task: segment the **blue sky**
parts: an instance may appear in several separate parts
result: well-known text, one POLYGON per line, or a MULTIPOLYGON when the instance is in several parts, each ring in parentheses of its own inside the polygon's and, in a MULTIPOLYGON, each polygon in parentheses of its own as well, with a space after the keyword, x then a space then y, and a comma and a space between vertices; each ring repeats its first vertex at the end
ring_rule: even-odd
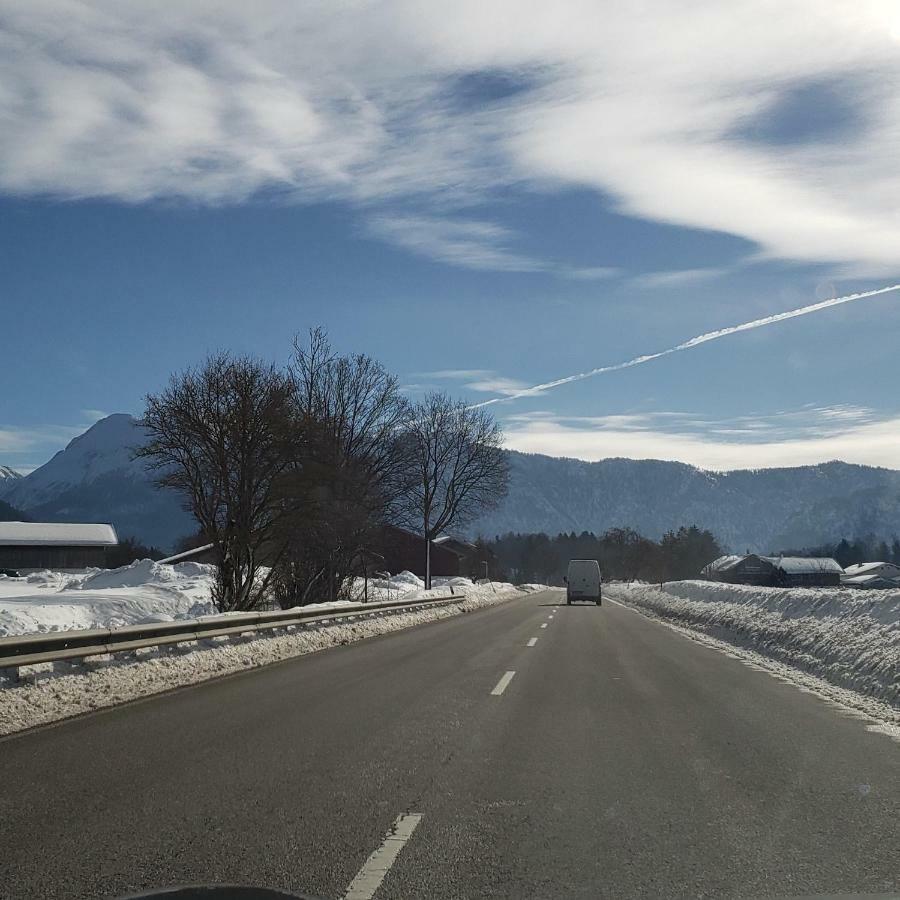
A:
MULTIPOLYGON (((900 103, 887 89, 900 73, 900 15, 888 3, 696 4, 677 12, 671 3, 597 15, 596 4, 459 3, 444 11, 406 3, 305 4, 209 2, 161 18, 152 4, 34 2, 0 5, 0 297, 6 325, 0 416, 0 463, 26 470, 38 465, 104 412, 140 412, 142 396, 216 347, 286 360, 292 334, 322 323, 340 349, 368 351, 397 373, 411 394, 440 387, 477 402, 574 373, 659 351, 705 332, 900 280, 900 180, 895 172, 900 103)), ((513 448, 593 459, 611 456, 673 458, 716 469, 798 464, 836 458, 895 467, 900 456, 900 401, 896 397, 900 293, 889 293, 726 338, 653 362, 493 405, 513 448)))

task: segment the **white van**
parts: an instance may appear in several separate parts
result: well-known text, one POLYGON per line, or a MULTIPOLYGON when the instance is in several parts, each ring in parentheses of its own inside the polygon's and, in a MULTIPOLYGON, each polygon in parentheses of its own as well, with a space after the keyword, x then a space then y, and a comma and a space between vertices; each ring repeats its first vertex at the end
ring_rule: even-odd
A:
POLYGON ((567 575, 565 579, 567 587, 567 604, 571 605, 573 601, 577 600, 593 602, 600 606, 602 597, 601 580, 601 573, 598 561, 594 559, 575 559, 569 561, 567 575))

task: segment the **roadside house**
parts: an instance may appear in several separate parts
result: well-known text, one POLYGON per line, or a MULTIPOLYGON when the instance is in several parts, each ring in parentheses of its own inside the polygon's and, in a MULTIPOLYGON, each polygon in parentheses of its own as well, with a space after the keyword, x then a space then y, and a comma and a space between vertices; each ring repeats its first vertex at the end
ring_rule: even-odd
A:
POLYGON ((896 589, 900 588, 900 580, 886 578, 877 574, 871 574, 852 577, 842 577, 841 583, 844 587, 848 587, 864 589, 896 589))
POLYGON ((843 586, 868 589, 900 589, 900 566, 887 562, 865 562, 846 567, 844 576, 840 579, 843 586))
POLYGON ((844 580, 868 576, 879 576, 885 579, 900 579, 900 566, 894 564, 889 562, 866 562, 847 566, 844 571, 845 576, 844 580))
POLYGON ((774 583, 775 575, 774 567, 768 559, 752 554, 742 556, 732 555, 720 557, 707 565, 701 570, 701 574, 705 579, 730 583, 761 585, 770 585, 774 583))
POLYGON ((467 577, 476 578, 480 576, 478 561, 478 552, 475 544, 449 535, 442 535, 432 540, 432 553, 436 546, 454 553, 458 560, 458 574, 467 577))
POLYGON ((118 538, 112 524, 98 524, 10 522, 0 522, 0 567, 25 572, 47 569, 62 571, 74 571, 105 566, 107 550, 118 545, 118 538))
POLYGON ((839 586, 844 569, 832 558, 780 557, 768 557, 775 568, 776 579, 775 584, 782 586, 839 586))
MULTIPOLYGON (((378 567, 395 575, 403 571, 409 571, 422 577, 425 569, 425 541, 422 536, 402 528, 391 526, 384 526, 378 540, 372 549, 383 558, 378 567)), ((458 553, 436 541, 432 541, 431 554, 431 576, 455 577, 461 575, 460 557, 458 553)))
POLYGON ((741 556, 725 556, 713 561, 701 570, 701 574, 705 579, 729 583, 765 586, 836 586, 840 584, 843 570, 835 560, 829 558, 783 557, 766 557, 752 554, 741 556))

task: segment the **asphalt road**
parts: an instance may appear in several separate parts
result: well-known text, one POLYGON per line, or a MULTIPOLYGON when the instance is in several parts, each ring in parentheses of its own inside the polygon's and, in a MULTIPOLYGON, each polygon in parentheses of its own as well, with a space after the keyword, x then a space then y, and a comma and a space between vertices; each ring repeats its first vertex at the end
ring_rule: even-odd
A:
POLYGON ((545 592, 468 615, 365 641, 94 715, 0 742, 0 896, 37 898, 112 897, 152 886, 204 882, 254 883, 330 898, 341 897, 400 815, 421 814, 408 837, 381 884, 375 898, 737 897, 900 892, 900 745, 823 701, 617 605, 552 607, 563 595, 545 592))

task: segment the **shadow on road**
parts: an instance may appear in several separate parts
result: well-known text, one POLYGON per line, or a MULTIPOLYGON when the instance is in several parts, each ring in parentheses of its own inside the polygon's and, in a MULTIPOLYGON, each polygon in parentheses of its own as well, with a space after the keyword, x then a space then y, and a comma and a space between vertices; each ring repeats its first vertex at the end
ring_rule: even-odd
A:
MULTIPOLYGON (((593 601, 577 601, 570 605, 573 607, 584 607, 588 608, 597 606, 593 601)), ((570 606, 563 600, 558 603, 542 603, 538 606, 545 607, 550 607, 555 608, 557 607, 570 606)))

